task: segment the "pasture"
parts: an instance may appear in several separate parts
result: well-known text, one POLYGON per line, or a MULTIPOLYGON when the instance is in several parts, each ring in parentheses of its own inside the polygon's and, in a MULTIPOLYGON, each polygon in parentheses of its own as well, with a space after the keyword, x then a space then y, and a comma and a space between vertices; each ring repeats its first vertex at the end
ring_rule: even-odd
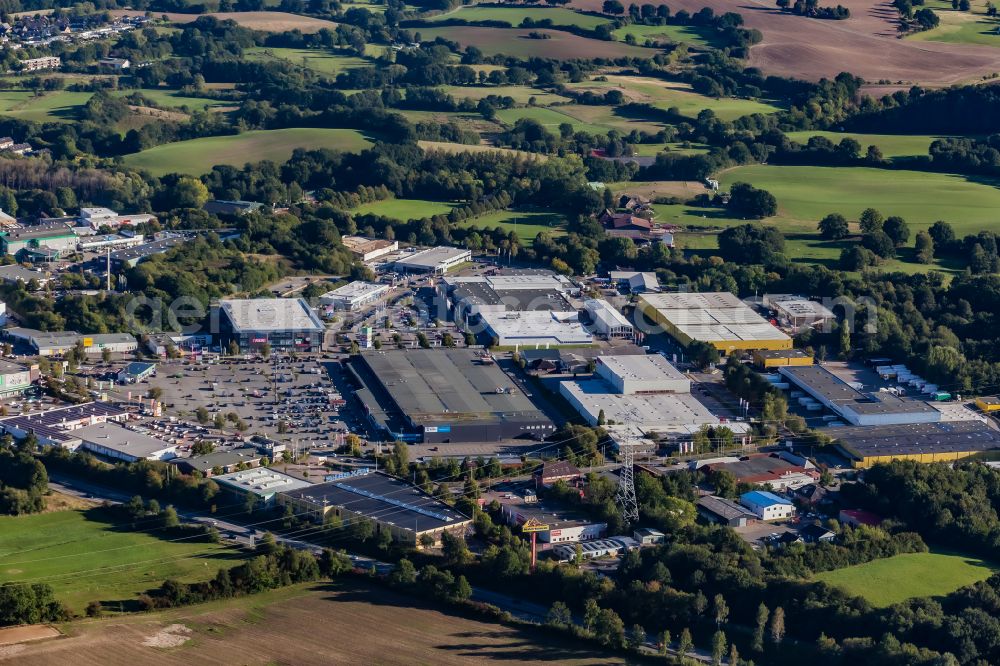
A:
POLYGON ((446 608, 352 578, 337 582, 295 586, 229 600, 147 614, 72 623, 62 627, 67 637, 18 645, 17 663, 23 666, 44 666, 66 662, 120 666, 136 664, 295 664, 299 666, 327 666, 331 664, 437 664, 443 666, 461 666, 494 662, 518 666, 538 663, 539 659, 569 666, 625 665, 626 659, 590 645, 535 628, 497 624, 466 618, 446 608), (391 648, 382 640, 351 640, 360 627, 377 628, 380 635, 391 636, 391 648))
POLYGON ((136 91, 160 106, 172 109, 195 111, 215 110, 233 107, 233 102, 202 97, 184 95, 176 90, 143 88, 137 91, 127 90, 117 92, 118 95, 126 95, 136 91))
POLYGON ((635 37, 636 43, 642 45, 648 40, 658 43, 664 42, 690 45, 698 47, 716 47, 718 43, 711 30, 696 26, 667 25, 663 26, 633 24, 614 30, 613 35, 617 41, 625 41, 627 34, 635 37))
POLYGON ((460 19, 471 22, 492 21, 506 22, 512 27, 518 27, 526 18, 535 21, 550 20, 555 26, 574 26, 589 30, 610 22, 608 18, 585 14, 561 7, 489 7, 465 6, 449 12, 426 18, 425 21, 431 23, 453 19, 460 19))
POLYGON ((449 85, 442 86, 441 90, 458 100, 469 99, 477 101, 490 96, 509 97, 519 104, 528 104, 530 99, 534 98, 536 105, 545 106, 555 103, 570 102, 570 98, 528 86, 518 85, 488 86, 463 86, 449 85))
POLYGON ((350 211, 355 215, 373 214, 402 221, 432 217, 436 215, 449 213, 456 204, 450 203, 416 199, 388 199, 366 203, 350 211))
POLYGON ((727 170, 719 175, 720 184, 726 189, 735 182, 743 181, 770 191, 777 198, 779 211, 777 222, 784 220, 795 222, 815 230, 815 226, 827 213, 838 212, 853 220, 867 207, 874 207, 886 215, 902 216, 914 231, 928 227, 938 220, 950 222, 959 236, 985 229, 998 230, 996 211, 1000 205, 1000 183, 983 179, 947 174, 901 170, 889 171, 863 167, 811 167, 754 165, 727 170))
POLYGON ((674 108, 683 116, 693 118, 704 109, 711 109, 721 120, 731 120, 754 113, 771 114, 779 108, 767 102, 748 99, 728 98, 713 98, 694 92, 688 84, 643 77, 608 75, 600 79, 567 84, 568 88, 581 91, 589 90, 597 94, 604 94, 612 90, 619 90, 628 101, 648 104, 664 110, 674 108))
POLYGON ((208 172, 215 164, 226 164, 241 167, 246 163, 267 160, 282 162, 288 159, 296 148, 318 149, 323 148, 353 152, 361 151, 372 143, 356 130, 316 128, 289 128, 273 130, 256 130, 234 135, 207 137, 160 145, 140 152, 124 156, 122 161, 129 167, 147 170, 154 175, 164 175, 170 173, 198 175, 208 172))
POLYGON ((950 2, 939 0, 930 0, 927 4, 938 16, 940 20, 939 26, 931 30, 915 33, 906 38, 916 42, 941 42, 955 44, 968 44, 1000 47, 1000 18, 986 16, 986 0, 971 0, 971 11, 965 12, 953 9, 950 2))
POLYGON ((193 540, 171 541, 116 525, 102 508, 86 511, 72 510, 13 517, 0 517, 0 582, 45 582, 52 586, 57 598, 76 612, 82 612, 89 601, 127 602, 170 577, 186 581, 204 580, 213 577, 220 566, 236 566, 243 557, 238 551, 223 545, 197 542, 193 540))
POLYGON ((372 61, 358 56, 335 53, 329 50, 321 49, 287 48, 277 47, 254 47, 246 50, 246 56, 248 60, 266 61, 271 60, 283 60, 330 77, 335 77, 342 72, 349 70, 372 66, 372 61))
POLYGON ((457 42, 463 47, 475 46, 488 56, 500 54, 526 58, 535 57, 549 58, 557 60, 634 57, 649 58, 656 54, 656 50, 624 44, 620 42, 595 40, 562 31, 543 29, 507 29, 478 26, 450 26, 432 27, 421 26, 413 29, 425 42, 440 37, 457 42), (550 35, 545 40, 528 37, 530 33, 550 35))
POLYGON ((564 235, 565 219, 562 215, 548 211, 506 210, 486 214, 476 218, 463 220, 457 224, 461 227, 474 227, 491 229, 499 227, 508 232, 515 232, 523 244, 529 246, 538 234, 544 232, 557 236, 564 235))
POLYGON ((997 566, 977 558, 954 554, 929 552, 903 554, 841 569, 816 574, 814 578, 845 590, 850 594, 863 597, 876 607, 884 607, 915 597, 930 597, 946 595, 960 588, 987 578, 997 570, 997 566))
POLYGON ((529 118, 537 121, 554 134, 559 134, 559 125, 570 124, 575 132, 584 132, 592 134, 605 134, 610 130, 614 129, 626 134, 635 129, 652 133, 659 131, 661 125, 649 121, 633 119, 618 115, 614 108, 603 106, 575 105, 564 105, 551 107, 532 107, 505 109, 497 110, 496 118, 508 125, 512 125, 521 118, 529 118))
POLYGON ((869 145, 875 145, 880 149, 884 157, 888 158, 918 156, 927 156, 930 144, 935 140, 949 138, 942 136, 920 135, 896 135, 851 133, 815 130, 806 130, 785 133, 787 137, 796 142, 805 145, 812 136, 821 136, 828 139, 836 144, 845 138, 853 138, 861 144, 863 152, 869 145))
POLYGON ((419 140, 418 145, 426 151, 439 151, 453 154, 468 153, 498 153, 520 157, 528 159, 547 160, 548 156, 540 154, 483 144, 465 144, 449 142, 442 142, 419 140))
POLYGON ((8 90, 0 92, 0 114, 27 121, 43 122, 70 122, 75 120, 78 108, 87 102, 93 94, 89 92, 53 91, 36 96, 31 91, 8 90))

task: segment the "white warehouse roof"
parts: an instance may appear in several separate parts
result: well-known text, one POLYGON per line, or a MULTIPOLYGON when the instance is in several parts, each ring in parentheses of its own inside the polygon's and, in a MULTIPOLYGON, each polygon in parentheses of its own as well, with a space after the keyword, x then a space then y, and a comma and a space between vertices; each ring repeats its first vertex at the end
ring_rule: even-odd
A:
POLYGON ((235 331, 325 331, 323 324, 303 299, 264 298, 266 299, 230 299, 221 301, 220 307, 232 324, 235 331))

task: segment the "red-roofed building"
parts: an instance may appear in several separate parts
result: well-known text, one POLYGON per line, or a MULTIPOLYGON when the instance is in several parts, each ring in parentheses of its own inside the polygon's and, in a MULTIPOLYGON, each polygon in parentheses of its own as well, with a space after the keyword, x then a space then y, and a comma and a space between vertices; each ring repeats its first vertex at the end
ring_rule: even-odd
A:
POLYGON ((561 480, 571 484, 572 482, 582 478, 582 472, 574 465, 565 461, 552 461, 544 463, 541 470, 535 474, 536 480, 536 486, 544 487, 548 487, 561 480))
POLYGON ((680 228, 670 225, 661 225, 649 219, 628 213, 617 213, 606 209, 599 219, 609 237, 626 237, 634 240, 662 242, 672 247, 674 243, 673 233, 680 228))

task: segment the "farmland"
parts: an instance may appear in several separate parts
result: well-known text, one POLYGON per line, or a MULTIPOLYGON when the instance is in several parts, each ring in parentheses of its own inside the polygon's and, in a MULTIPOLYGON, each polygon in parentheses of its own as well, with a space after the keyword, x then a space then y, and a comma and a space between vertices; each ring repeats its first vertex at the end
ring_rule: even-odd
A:
POLYGON ((338 54, 328 50, 272 47, 255 47, 247 51, 248 60, 265 61, 271 59, 283 60, 295 65, 304 67, 323 75, 333 77, 347 70, 371 66, 373 62, 368 59, 352 55, 338 54))
POLYGON ((617 115, 613 108, 601 106, 566 105, 548 108, 534 107, 504 109, 497 111, 496 118, 508 125, 512 125, 522 117, 535 120, 547 128, 550 132, 558 134, 560 124, 569 124, 573 126, 574 131, 598 134, 605 134, 613 128, 627 134, 633 129, 654 133, 661 128, 657 123, 632 119, 617 115))
POLYGON ((617 42, 595 40, 565 32, 543 29, 503 29, 475 26, 456 26, 426 27, 422 26, 414 30, 420 33, 422 40, 429 41, 438 37, 457 42, 463 46, 475 46, 488 56, 500 54, 527 58, 540 57, 564 60, 583 58, 595 58, 652 57, 657 51, 617 42), (529 37, 529 33, 548 34, 551 38, 537 39, 529 37))
POLYGON ((904 554, 876 560, 863 564, 816 574, 816 579, 844 589, 851 594, 864 597, 876 607, 883 607, 915 597, 940 596, 989 577, 998 567, 977 558, 954 554, 929 552, 904 554))
POLYGON ((564 234, 565 219, 559 214, 546 211, 496 211, 476 218, 463 220, 457 224, 464 227, 494 228, 500 227, 509 232, 514 231, 525 245, 529 245, 539 233, 545 232, 557 236, 564 234))
POLYGON ((934 29, 913 34, 907 39, 923 42, 931 41, 958 44, 971 44, 995 47, 1000 47, 1000 35, 996 32, 1000 25, 1000 18, 986 16, 986 4, 984 0, 976 0, 971 3, 972 7, 971 11, 965 12, 953 9, 950 2, 945 3, 941 0, 933 0, 927 3, 940 17, 940 25, 934 29))
POLYGON ((182 173, 196 175, 208 172, 215 164, 228 164, 241 167, 246 163, 264 160, 283 161, 288 159, 296 148, 323 148, 347 151, 359 151, 372 144, 361 134, 355 130, 314 128, 290 128, 286 129, 250 131, 235 135, 208 137, 160 145, 122 158, 126 164, 136 169, 145 169, 156 175, 171 173, 182 173))
POLYGON ((492 21, 506 22, 512 27, 518 26, 526 19, 533 21, 551 20, 553 25, 562 26, 574 26, 590 30, 610 21, 605 18, 584 14, 565 8, 541 7, 487 7, 467 6, 451 12, 428 18, 428 23, 451 19, 459 19, 471 22, 492 21))
POLYGON ((947 138, 943 136, 917 135, 894 135, 846 133, 827 131, 807 130, 785 133, 790 139, 804 145, 808 142, 809 138, 815 136, 821 136, 828 139, 834 143, 838 143, 845 138, 852 138, 859 142, 864 150, 868 145, 875 145, 880 149, 884 157, 888 158, 918 156, 924 156, 928 154, 930 144, 935 140, 947 138))
POLYGON ((569 98, 528 86, 516 85, 508 85, 506 86, 443 86, 441 90, 459 100, 469 98, 477 101, 489 96, 510 97, 518 104, 528 104, 530 99, 534 98, 535 104, 543 106, 559 102, 569 102, 569 98))
MULTIPOLYGON (((316 33, 325 28, 333 30, 338 26, 335 22, 283 12, 271 11, 249 11, 247 12, 220 12, 201 14, 197 14, 162 12, 156 12, 155 17, 166 16, 169 22, 181 24, 193 22, 202 16, 211 16, 219 20, 232 20, 242 26, 250 29, 271 32, 283 32, 297 29, 306 34, 316 33)), ((111 10, 111 14, 116 16, 135 15, 143 15, 145 11, 133 10, 111 10)))
POLYGON ((514 155, 529 159, 545 160, 548 156, 540 154, 483 144, 465 144, 445 142, 425 141, 418 141, 418 145, 425 150, 430 151, 441 151, 449 153, 478 153, 487 152, 514 155))
POLYGON ((23 120, 39 122, 69 122, 75 119, 77 109, 85 103, 93 94, 89 92, 55 91, 35 96, 26 91, 8 91, 0 91, 0 114, 23 120))
POLYGON ((128 602, 140 593, 157 586, 168 576, 188 581, 210 578, 220 566, 235 566, 242 556, 230 547, 193 541, 169 542, 148 534, 119 529, 100 508, 87 511, 64 511, 35 515, 0 518, 0 582, 15 581, 48 582, 55 590, 57 597, 78 613, 92 600, 128 602))
POLYGON ((568 88, 581 91, 589 90, 601 95, 611 90, 618 90, 630 101, 649 104, 664 110, 676 108, 680 114, 689 117, 694 117, 704 109, 711 109, 721 120, 730 120, 753 113, 769 114, 777 111, 778 107, 769 103, 750 99, 720 98, 709 97, 695 92, 687 84, 640 77, 608 75, 600 79, 568 84, 568 88))
POLYGON ((768 190, 777 198, 779 210, 777 222, 781 227, 781 220, 791 220, 813 228, 822 217, 831 212, 839 212, 854 220, 864 208, 873 207, 888 215, 899 215, 917 229, 925 228, 940 219, 951 223, 959 235, 976 232, 982 229, 996 229, 996 210, 1000 205, 1000 190, 996 183, 947 174, 900 170, 889 171, 860 167, 806 167, 755 165, 728 170, 720 175, 720 182, 725 188, 736 182, 743 181, 768 190))
POLYGON ((696 26, 687 26, 675 25, 657 26, 637 24, 633 24, 615 30, 613 34, 616 40, 624 41, 627 35, 632 35, 638 44, 644 44, 647 39, 657 43, 662 42, 681 43, 699 47, 716 46, 718 41, 709 30, 696 26))
POLYGON ((297 586, 223 602, 111 620, 88 621, 63 627, 66 638, 20 645, 17 660, 25 666, 45 665, 71 660, 77 664, 120 666, 141 662, 180 666, 195 663, 298 664, 302 666, 363 663, 467 665, 499 661, 513 665, 537 663, 539 659, 575 666, 626 663, 621 658, 580 643, 527 628, 517 628, 468 619, 441 608, 366 583, 347 581, 333 585, 297 586), (377 627, 380 635, 392 637, 391 650, 380 640, 351 640, 344 637, 358 636, 359 627, 377 627))

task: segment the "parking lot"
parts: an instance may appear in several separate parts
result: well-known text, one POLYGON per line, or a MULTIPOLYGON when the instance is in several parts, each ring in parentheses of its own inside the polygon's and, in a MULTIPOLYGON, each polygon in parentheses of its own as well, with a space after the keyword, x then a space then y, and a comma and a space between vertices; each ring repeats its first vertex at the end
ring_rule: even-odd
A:
POLYGON ((156 378, 140 384, 116 387, 116 397, 125 398, 128 392, 145 394, 152 386, 161 389, 164 413, 193 421, 199 408, 204 407, 212 419, 218 414, 235 414, 246 426, 246 433, 258 434, 304 447, 324 447, 339 442, 348 429, 341 416, 344 397, 338 392, 330 378, 328 361, 321 362, 311 357, 292 359, 285 357, 267 361, 256 359, 225 359, 212 362, 181 360, 162 361, 159 365, 156 378))

